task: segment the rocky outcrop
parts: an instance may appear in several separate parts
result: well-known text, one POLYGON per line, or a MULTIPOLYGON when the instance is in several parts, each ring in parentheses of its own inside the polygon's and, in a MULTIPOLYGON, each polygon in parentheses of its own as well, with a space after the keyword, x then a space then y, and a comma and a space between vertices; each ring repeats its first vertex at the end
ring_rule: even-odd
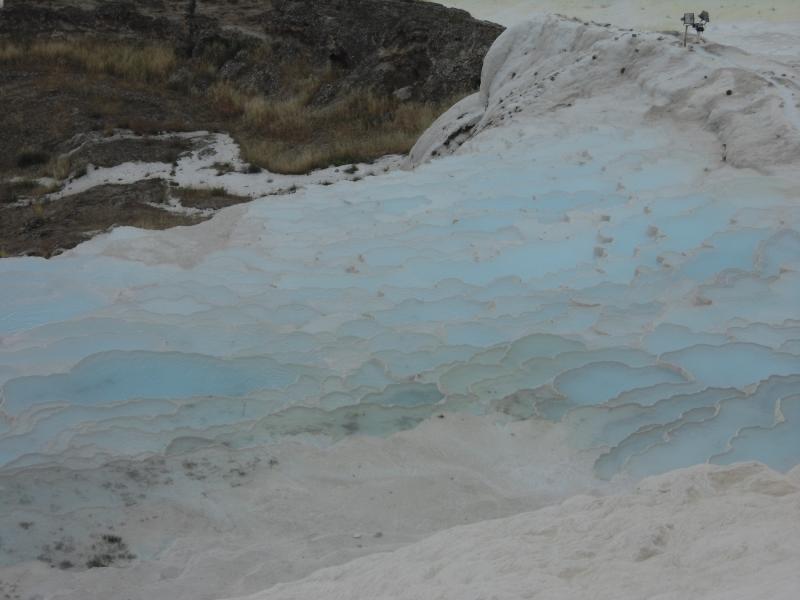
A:
POLYGON ((266 33, 282 51, 309 53, 316 62, 329 61, 336 68, 345 72, 346 76, 329 85, 323 94, 329 96, 344 88, 363 87, 396 94, 400 98, 426 99, 441 98, 479 87, 481 66, 488 49, 503 30, 502 26, 473 19, 467 12, 417 0, 332 0, 328 2, 309 0, 273 0, 264 17, 266 33))
POLYGON ((319 68, 331 67, 332 77, 319 90, 313 102, 323 104, 352 89, 367 89, 383 95, 391 93, 401 100, 437 101, 478 89, 483 58, 504 27, 474 19, 467 12, 420 0, 271 0, 240 0, 236 3, 188 2, 184 0, 153 0, 137 3, 120 0, 76 5, 65 0, 52 2, 11 0, 0 17, 0 36, 91 35, 157 40, 170 43, 188 57, 207 58, 210 52, 222 77, 244 83, 255 92, 270 94, 279 91, 271 74, 285 64, 300 60, 319 68), (262 49, 266 42, 269 51, 267 60, 262 49))
POLYGON ((26 37, 43 35, 64 34, 78 35, 83 34, 123 36, 127 35, 168 40, 175 35, 175 24, 165 17, 160 17, 143 14, 133 2, 116 1, 101 3, 92 8, 71 5, 65 2, 22 2, 18 0, 7 3, 0 18, 0 36, 26 37))

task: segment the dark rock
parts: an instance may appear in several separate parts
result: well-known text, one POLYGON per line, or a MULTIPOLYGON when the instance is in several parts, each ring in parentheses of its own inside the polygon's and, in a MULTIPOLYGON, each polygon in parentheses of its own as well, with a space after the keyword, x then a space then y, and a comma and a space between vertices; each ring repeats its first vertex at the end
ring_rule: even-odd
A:
POLYGON ((310 0, 274 0, 264 15, 264 28, 274 46, 297 53, 310 55, 316 63, 328 62, 346 74, 333 85, 337 91, 362 87, 388 94, 397 92, 408 99, 424 100, 438 99, 479 88, 483 60, 490 46, 503 30, 501 26, 472 18, 467 12, 417 0, 332 0, 325 2, 310 0))
POLYGON ((168 40, 175 36, 175 27, 168 19, 161 17, 153 17, 141 14, 133 2, 117 1, 102 3, 93 10, 89 10, 67 5, 63 6, 53 6, 58 3, 17 2, 10 2, 3 10, 0 20, 0 35, 13 36, 31 36, 62 33, 78 34, 83 33, 125 35, 133 35, 137 37, 158 38, 168 40))
MULTIPOLYGON (((173 45, 181 56, 202 60, 215 66, 223 78, 239 83, 246 89, 267 94, 277 93, 276 78, 271 74, 276 65, 307 61, 319 67, 331 66, 337 73, 334 82, 321 86, 313 102, 323 104, 353 89, 365 89, 410 100, 436 101, 479 88, 483 57, 503 29, 500 25, 474 19, 464 11, 420 0, 278 0, 267 1, 239 0, 236 4, 200 2, 193 10, 188 1, 110 1, 79 8, 63 0, 9 0, 0 19, 0 36, 19 37, 86 34, 163 42, 173 45), (270 57, 264 59, 265 34, 270 57)), ((189 85, 184 79, 170 83, 179 88, 189 85)))

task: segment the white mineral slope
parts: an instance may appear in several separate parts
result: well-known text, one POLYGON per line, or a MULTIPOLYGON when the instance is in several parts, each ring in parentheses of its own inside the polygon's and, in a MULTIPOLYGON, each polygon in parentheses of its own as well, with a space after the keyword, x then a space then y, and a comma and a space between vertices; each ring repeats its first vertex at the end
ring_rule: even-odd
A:
POLYGON ((763 169, 800 161, 800 71, 788 64, 717 43, 684 48, 679 38, 665 34, 626 31, 572 19, 550 16, 519 24, 505 31, 495 42, 484 61, 480 91, 455 105, 432 125, 411 151, 411 164, 418 164, 434 156, 450 153, 485 129, 500 126, 515 118, 541 117, 576 104, 596 106, 602 113, 629 112, 631 120, 642 118, 643 123, 669 119, 676 125, 703 129, 718 137, 720 154, 733 166, 763 169), (634 107, 620 101, 627 97, 637 99, 634 107))
MULTIPOLYGON (((220 447, 138 462, 119 461, 95 470, 38 469, 34 476, 0 477, 0 499, 6 502, 0 524, 7 540, 22 521, 32 523, 30 534, 17 537, 13 551, 18 556, 43 554, 78 564, 93 554, 97 530, 121 535, 139 559, 121 568, 62 570, 33 559, 0 569, 0 581, 11 581, 29 597, 52 600, 107 600, 113 598, 144 600, 209 600, 232 595, 244 595, 311 575, 318 570, 376 552, 393 550, 453 526, 530 511, 587 491, 593 456, 572 451, 565 445, 563 429, 528 420, 499 427, 492 419, 450 415, 385 439, 353 436, 330 448, 320 448, 296 439, 268 446, 234 452, 220 447), (9 495, 16 488, 25 489, 30 502, 17 508, 9 495), (115 490, 126 496, 125 507, 113 506, 115 490), (43 533, 48 550, 34 544, 43 533)), ((591 491, 604 493, 599 485, 591 491)))
POLYGON ((634 493, 600 498, 579 495, 559 505, 511 517, 451 529, 391 553, 374 554, 342 566, 324 569, 303 581, 279 585, 248 600, 354 600, 423 600, 533 599, 562 600, 757 600, 796 600, 800 591, 800 468, 784 477, 757 463, 742 463, 726 468, 699 466, 644 480, 634 493))

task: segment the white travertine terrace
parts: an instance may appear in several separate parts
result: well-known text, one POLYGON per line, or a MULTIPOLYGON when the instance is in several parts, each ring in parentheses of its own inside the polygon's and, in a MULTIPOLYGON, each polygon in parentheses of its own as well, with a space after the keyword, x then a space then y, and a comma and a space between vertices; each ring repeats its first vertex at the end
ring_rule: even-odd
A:
MULTIPOLYGON (((409 595, 417 583, 388 575, 384 561, 417 556, 431 564, 430 597, 460 598, 436 567, 453 560, 441 547, 480 544, 520 560, 501 564, 475 550, 453 565, 454 577, 493 566, 498 598, 515 597, 530 571, 513 530, 551 519, 563 524, 605 513, 614 532, 631 512, 639 547, 625 539, 564 571, 566 580, 587 581, 602 568, 610 597, 653 597, 648 578, 627 595, 614 587, 640 547, 691 549, 721 573, 717 543, 693 529, 737 521, 729 542, 743 545, 758 530, 758 543, 727 555, 731 581, 712 590, 700 574, 663 598, 720 597, 748 582, 765 586, 763 597, 786 598, 796 581, 785 565, 796 564, 797 471, 785 477, 800 461, 800 178, 798 174, 798 71, 780 59, 716 45, 684 51, 672 37, 622 31, 554 17, 507 31, 487 57, 483 90, 434 124, 413 153, 417 167, 325 186, 308 177, 300 191, 225 209, 200 226, 155 232, 120 227, 50 261, 32 258, 0 260, 0 565, 0 578, 43 598, 218 598, 250 594, 377 550, 392 550, 453 525, 520 513, 580 493, 631 492, 608 500, 580 499, 530 515, 448 532, 422 543, 262 594, 264 598, 311 598, 321 588, 331 597, 390 597, 398 585, 409 595), (94 539, 108 530, 119 533, 138 557, 124 568, 83 569, 94 539), (644 491, 629 492, 638 480, 700 463, 712 464, 649 481, 644 491), (36 557, 76 563, 63 570, 46 566, 36 557), (769 569, 762 548, 786 560, 769 569), (757 460, 768 467, 716 467, 757 460), (369 587, 382 575, 387 587, 369 587)), ((658 578, 666 552, 629 571, 658 578)), ((559 553, 574 549, 579 530, 552 536, 559 553)), ((536 598, 585 597, 553 580, 553 593, 536 598)), ((247 175, 215 184, 244 187, 247 175)), ((177 173, 191 184, 191 159, 177 173)), ((541 563, 548 577, 560 577, 555 564, 541 563)), ((607 530, 587 530, 598 547, 607 530)), ((217 152, 230 152, 229 139, 218 138, 217 152)), ((127 165, 117 175, 153 169, 127 165)), ((417 564, 405 574, 417 581, 417 564)))
POLYGON ((411 152, 412 164, 452 151, 464 140, 519 113, 545 118, 555 110, 594 100, 596 104, 610 103, 610 97, 628 96, 635 99, 630 111, 645 122, 669 120, 678 126, 702 128, 718 137, 721 153, 733 166, 763 169, 796 163, 800 154, 800 110, 797 99, 798 86, 797 69, 778 60, 749 55, 739 49, 714 42, 684 49, 681 36, 630 30, 623 31, 575 19, 545 17, 507 29, 494 44, 484 63, 480 91, 456 104, 429 129, 411 152))

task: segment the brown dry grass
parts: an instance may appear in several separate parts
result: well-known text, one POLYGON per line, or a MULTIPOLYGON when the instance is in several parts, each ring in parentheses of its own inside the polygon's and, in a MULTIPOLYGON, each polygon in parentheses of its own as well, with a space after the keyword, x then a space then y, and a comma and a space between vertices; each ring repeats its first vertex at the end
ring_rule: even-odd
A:
MULTIPOLYGON (((219 127, 232 133, 239 143, 244 160, 273 172, 299 174, 326 166, 370 161, 386 154, 402 154, 408 152, 418 137, 438 116, 459 98, 449 98, 437 104, 401 102, 393 98, 356 90, 330 104, 316 105, 312 100, 323 85, 334 80, 336 75, 330 68, 313 67, 299 58, 296 62, 281 64, 277 69, 281 83, 279 93, 270 97, 246 92, 227 81, 217 81, 204 92, 187 89, 188 101, 206 106, 214 116, 219 127)), ((24 45, 9 43, 0 43, 0 64, 36 64, 60 74, 78 71, 85 77, 110 77, 151 89, 166 88, 171 74, 180 66, 188 66, 177 59, 173 49, 160 44, 143 44, 93 39, 38 41, 24 45)), ((169 129, 163 121, 129 118, 112 126, 131 129, 141 134, 155 133, 169 129)), ((98 97, 91 110, 100 116, 118 113, 120 100, 98 97)), ((187 64, 195 73, 216 74, 217 65, 209 58, 187 64)), ((71 166, 57 158, 50 162, 49 171, 60 180, 70 175, 71 166)), ((173 122, 175 130, 208 127, 208 123, 173 122)))
MULTIPOLYGON (((187 226, 196 224, 202 222, 206 218, 186 216, 162 211, 155 210, 144 214, 137 214, 126 219, 122 225, 149 230, 164 230, 179 226, 187 226)), ((117 225, 116 221, 108 227, 117 225)))
POLYGON ((204 209, 210 208, 217 209, 249 201, 249 197, 230 194, 222 187, 207 188, 185 187, 180 187, 171 189, 171 194, 178 199, 181 205, 185 207, 204 209))
POLYGON ((371 160, 387 154, 402 154, 408 152, 423 131, 443 112, 458 99, 452 98, 438 104, 402 103, 391 97, 379 96, 359 90, 353 92, 346 97, 324 106, 314 106, 302 95, 286 100, 275 100, 245 94, 226 83, 219 83, 212 89, 211 96, 213 102, 244 125, 243 134, 239 136, 244 159, 274 172, 297 174, 306 173, 316 168, 371 160))
POLYGON ((74 168, 73 162, 69 155, 62 155, 52 160, 50 164, 51 176, 57 180, 62 181, 68 178, 71 174, 74 168))
POLYGON ((160 44, 134 44, 85 38, 72 40, 40 40, 25 44, 6 42, 0 44, 0 62, 5 63, 28 64, 32 62, 44 62, 53 65, 73 67, 90 74, 100 74, 124 78, 129 80, 148 82, 162 81, 170 74, 177 64, 175 53, 171 47, 160 44))

